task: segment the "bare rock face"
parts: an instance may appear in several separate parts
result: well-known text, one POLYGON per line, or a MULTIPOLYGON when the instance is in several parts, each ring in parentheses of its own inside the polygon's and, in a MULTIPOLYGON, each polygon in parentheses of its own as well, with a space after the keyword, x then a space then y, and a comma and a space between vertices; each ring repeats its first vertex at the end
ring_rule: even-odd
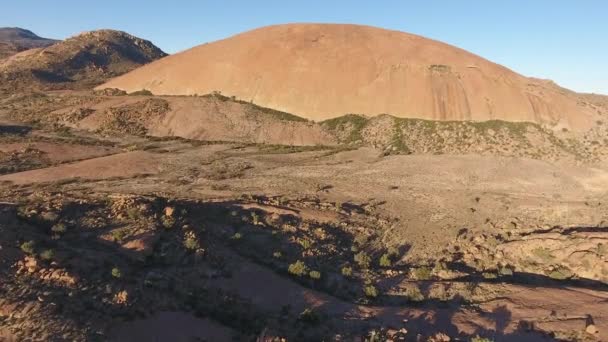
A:
POLYGON ((202 45, 158 61, 108 82, 99 88, 118 88, 129 92, 146 89, 156 94, 177 95, 207 94, 215 91, 263 106, 299 115, 308 119, 323 120, 351 113, 374 115, 385 113, 400 117, 440 120, 486 120, 527 121, 554 126, 558 128, 585 129, 593 124, 599 107, 582 100, 579 94, 567 91, 548 81, 528 78, 459 48, 411 34, 366 26, 327 24, 290 24, 266 27, 243 33, 224 40, 202 45))

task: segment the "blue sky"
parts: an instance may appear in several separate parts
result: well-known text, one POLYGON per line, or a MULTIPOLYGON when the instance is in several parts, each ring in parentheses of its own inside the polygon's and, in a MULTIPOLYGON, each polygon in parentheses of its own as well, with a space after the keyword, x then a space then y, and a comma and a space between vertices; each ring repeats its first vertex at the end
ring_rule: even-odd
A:
POLYGON ((74 0, 17 0, 4 3, 0 12, 0 26, 16 26, 30 29, 40 35, 55 38, 64 38, 86 30, 105 28, 119 29, 150 40, 166 51, 172 53, 206 42, 223 38, 242 31, 265 25, 295 22, 329 22, 365 24, 404 31, 440 40, 465 49, 526 75, 552 79, 558 83, 573 90, 608 94, 608 0, 512 0, 508 1, 490 0, 429 0, 425 1, 389 0, 368 1, 350 0, 310 0, 306 1, 284 0, 223 0, 208 1, 150 0, 112 0, 96 1, 74 0))

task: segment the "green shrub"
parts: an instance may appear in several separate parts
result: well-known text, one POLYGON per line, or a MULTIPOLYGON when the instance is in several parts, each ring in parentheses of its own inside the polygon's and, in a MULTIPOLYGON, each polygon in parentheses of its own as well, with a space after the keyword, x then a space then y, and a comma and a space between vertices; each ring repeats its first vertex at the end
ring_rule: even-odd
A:
POLYGON ((306 323, 315 325, 320 323, 321 319, 318 313, 312 309, 311 308, 307 308, 301 313, 300 314, 298 319, 301 321, 306 323))
POLYGON ((116 242, 121 242, 128 234, 128 229, 124 228, 120 228, 122 229, 117 229, 112 231, 111 233, 112 239, 116 242))
POLYGON ((276 251, 273 253, 273 257, 278 259, 282 258, 282 253, 280 251, 276 251))
POLYGON ((119 268, 115 267, 111 269, 111 275, 115 278, 121 278, 122 276, 121 270, 119 268))
POLYGON ((141 215, 141 211, 137 208, 133 208, 135 207, 131 208, 128 208, 126 211, 127 217, 132 220, 137 220, 139 219, 141 215))
POLYGON ((309 274, 310 278, 313 279, 317 280, 321 278, 321 273, 317 271, 313 271, 315 270, 309 272, 309 274))
POLYGON ((58 234, 62 234, 66 232, 67 231, 67 227, 62 223, 57 223, 51 227, 51 231, 58 234))
POLYGON ((341 271, 342 275, 348 277, 352 276, 353 272, 352 267, 346 266, 344 267, 342 267, 341 271))
POLYGON ((297 276, 301 276, 307 273, 307 267, 304 262, 298 260, 294 263, 289 265, 288 270, 289 273, 297 276))
POLYGON ((415 284, 414 286, 406 289, 405 295, 410 301, 419 302, 424 300, 425 298, 421 291, 420 290, 415 284))
POLYGON ((242 234, 238 232, 234 234, 231 238, 233 240, 238 240, 242 239, 242 234))
POLYGON ((390 257, 388 253, 386 253, 382 255, 379 261, 379 265, 382 267, 390 267, 392 264, 390 257))
POLYGON ((176 221, 173 217, 169 216, 162 216, 161 219, 161 224, 167 229, 173 228, 176 222, 176 221))
POLYGON ((29 240, 31 241, 24 242, 20 247, 23 252, 30 255, 34 254, 35 250, 35 243, 33 240, 29 240))
POLYGON ((374 298, 378 296, 378 290, 372 285, 366 285, 364 288, 364 292, 367 297, 374 298))
POLYGON ((40 253, 40 258, 48 261, 54 259, 55 255, 55 254, 54 250, 50 249, 47 249, 40 253))
POLYGON ((478 335, 472 338, 471 337, 471 342, 492 342, 494 341, 488 338, 481 337, 478 335))
POLYGON ((141 89, 143 90, 136 91, 128 94, 128 95, 135 96, 153 96, 154 94, 150 91, 146 89, 141 89))
POLYGON ((184 240, 184 247, 189 250, 194 251, 201 247, 197 239, 195 238, 189 237, 184 240))
POLYGON ((414 269, 413 273, 416 279, 421 280, 427 280, 431 279, 432 271, 429 267, 424 266, 422 267, 421 267, 414 269))
POLYGON ((361 251, 354 256, 354 260, 361 268, 365 269, 369 267, 371 263, 371 258, 363 251, 361 251))

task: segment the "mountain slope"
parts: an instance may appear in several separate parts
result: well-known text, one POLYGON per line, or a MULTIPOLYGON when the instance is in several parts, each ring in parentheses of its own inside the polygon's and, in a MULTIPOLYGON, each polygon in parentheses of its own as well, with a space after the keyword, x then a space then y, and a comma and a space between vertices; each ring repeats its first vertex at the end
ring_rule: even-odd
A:
POLYGON ((57 42, 57 40, 49 39, 40 37, 28 30, 20 28, 2 27, 4 28, 0 28, 0 59, 8 57, 22 51, 34 48, 45 47, 53 44, 57 42))
POLYGON ((525 121, 577 129, 586 129, 595 122, 595 109, 580 105, 576 94, 567 93, 551 83, 525 77, 473 54, 449 45, 406 33, 365 26, 330 24, 288 24, 261 28, 234 36, 224 40, 202 45, 163 59, 111 81, 101 87, 113 87, 131 91, 146 88, 156 94, 177 95, 204 94, 216 91, 264 106, 316 120, 322 120, 350 113, 373 115, 387 113, 395 116, 436 120, 491 120, 525 121))
POLYGON ((167 56, 164 52, 148 41, 133 36, 121 31, 105 30, 99 30, 81 34, 45 48, 31 49, 12 56, 0 62, 0 78, 7 84, 11 84, 13 89, 33 86, 43 88, 70 88, 87 87, 101 83, 108 79, 122 74, 162 57, 167 56))

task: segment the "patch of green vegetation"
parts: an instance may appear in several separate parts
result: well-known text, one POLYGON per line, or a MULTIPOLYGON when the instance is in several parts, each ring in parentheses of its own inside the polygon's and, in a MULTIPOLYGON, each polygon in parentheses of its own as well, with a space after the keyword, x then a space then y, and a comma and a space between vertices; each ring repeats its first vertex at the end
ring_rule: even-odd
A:
POLYGON ((341 272, 342 275, 346 277, 348 277, 352 276, 353 272, 353 271, 352 267, 346 266, 344 267, 342 267, 341 272))
POLYGON ((189 237, 184 240, 184 247, 189 250, 192 251, 194 251, 201 247, 197 239, 192 237, 189 237))
POLYGON ((117 267, 113 267, 111 271, 111 273, 112 277, 116 278, 120 278, 122 277, 122 273, 120 269, 117 267))
POLYGON ((364 288, 364 292, 367 297, 374 298, 378 296, 378 291, 375 286, 371 285, 366 285, 364 288))
POLYGON ((363 116, 354 114, 348 114, 343 116, 335 118, 330 119, 320 122, 321 126, 335 133, 338 131, 348 131, 349 133, 347 137, 343 139, 342 143, 359 143, 363 141, 363 138, 361 133, 363 129, 369 121, 369 119, 363 116))
POLYGON ((257 105, 252 102, 248 102, 243 100, 238 99, 234 96, 229 97, 221 94, 222 93, 217 91, 210 94, 204 95, 200 97, 205 97, 217 99, 223 102, 230 101, 237 103, 243 104, 249 106, 249 110, 253 113, 257 111, 270 116, 275 119, 283 121, 302 122, 310 122, 306 119, 293 114, 277 110, 270 108, 257 105))
POLYGON ((146 89, 141 89, 143 90, 136 91, 128 94, 128 95, 133 96, 154 96, 154 94, 150 91, 146 89))
POLYGON ((307 308, 299 315, 298 320, 305 323, 313 325, 317 325, 321 322, 321 318, 319 314, 314 310, 310 308, 307 308))
POLYGON ((424 296, 418 287, 414 284, 412 287, 408 287, 406 290, 405 295, 406 298, 411 301, 418 302, 425 300, 424 296))
POLYGON ((51 231, 58 234, 62 234, 66 232, 67 231, 67 227, 62 223, 57 223, 51 227, 51 231))
POLYGON ((55 255, 55 251, 52 249, 46 249, 40 253, 40 257, 41 259, 49 261, 54 259, 55 255))
POLYGON ((549 249, 543 247, 539 247, 532 250, 533 255, 539 258, 544 262, 547 263, 551 262, 554 258, 554 257, 549 249))
POLYGON ((289 265, 288 270, 289 273, 298 276, 302 276, 307 273, 308 268, 307 267, 304 262, 303 262, 299 260, 294 263, 289 265))
POLYGON ((117 242, 121 242, 128 234, 129 233, 129 229, 125 228, 119 228, 121 229, 116 229, 111 232, 111 234, 113 241, 117 242))
POLYGON ((286 154, 316 151, 330 150, 334 149, 334 147, 322 145, 303 146, 287 145, 263 144, 257 146, 262 151, 269 154, 286 154))
POLYGON ((23 252, 27 254, 32 255, 35 253, 35 242, 32 240, 31 240, 21 244, 20 248, 23 252))
POLYGON ((321 278, 321 273, 318 271, 314 271, 314 270, 309 272, 309 277, 312 279, 317 280, 321 278))
POLYGON ((548 275, 550 278, 558 280, 565 280, 573 277, 574 275, 572 271, 566 267, 564 266, 559 266, 559 267, 549 272, 548 275))
POLYGON ((390 255, 387 253, 386 253, 382 255, 379 261, 379 265, 382 267, 390 267, 392 264, 390 255))
POLYGON ((451 67, 447 65, 439 64, 434 64, 429 66, 429 70, 433 71, 442 72, 449 72, 451 71, 451 67))
POLYGON ((354 261, 363 269, 368 269, 371 263, 371 259, 368 254, 363 251, 361 251, 354 256, 354 261))
POLYGON ((474 337, 470 339, 471 342, 492 342, 494 341, 488 338, 477 336, 474 337))
POLYGON ((427 280, 431 279, 432 275, 432 269, 426 266, 422 266, 414 269, 413 272, 414 277, 418 280, 427 280))

